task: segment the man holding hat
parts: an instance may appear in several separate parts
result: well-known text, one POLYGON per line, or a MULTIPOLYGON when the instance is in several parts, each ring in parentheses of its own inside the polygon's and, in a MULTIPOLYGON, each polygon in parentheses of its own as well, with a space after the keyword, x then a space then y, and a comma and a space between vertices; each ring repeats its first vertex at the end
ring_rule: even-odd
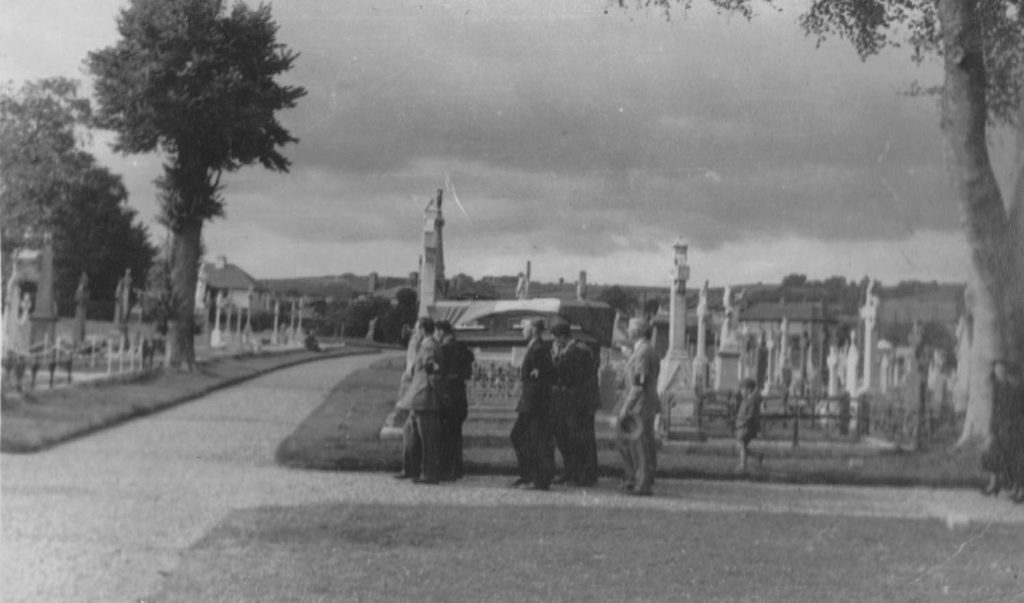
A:
POLYGON ((617 415, 617 427, 620 452, 624 463, 625 480, 623 491, 630 495, 651 496, 654 477, 656 446, 654 435, 655 418, 662 408, 657 392, 657 384, 661 361, 651 342, 653 327, 643 319, 635 318, 630 320, 627 333, 634 342, 634 348, 625 368, 626 397, 617 415))
POLYGON ((512 485, 516 487, 532 484, 532 489, 547 490, 552 480, 554 471, 554 455, 550 421, 551 388, 555 374, 548 347, 541 338, 545 325, 542 319, 534 319, 524 322, 523 333, 529 344, 521 366, 521 396, 516 408, 517 419, 510 435, 516 455, 519 477, 512 485))
POLYGON ((564 474, 555 482, 581 485, 593 483, 594 476, 583 474, 586 461, 586 418, 589 413, 584 396, 588 393, 589 373, 593 368, 590 351, 585 344, 572 338, 569 322, 559 318, 552 326, 551 331, 554 338, 551 350, 552 361, 556 372, 555 382, 552 389, 552 427, 555 443, 563 459, 564 474))

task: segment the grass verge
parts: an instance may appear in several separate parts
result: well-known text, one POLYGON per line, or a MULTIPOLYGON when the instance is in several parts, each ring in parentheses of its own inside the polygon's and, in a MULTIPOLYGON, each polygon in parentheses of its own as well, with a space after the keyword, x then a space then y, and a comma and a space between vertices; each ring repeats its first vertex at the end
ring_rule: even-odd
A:
POLYGON ((0 427, 0 451, 15 453, 36 452, 123 422, 159 411, 268 372, 297 364, 333 357, 374 352, 369 348, 347 347, 319 353, 302 350, 279 353, 241 355, 214 359, 200 364, 196 371, 191 373, 159 370, 141 374, 131 379, 15 394, 4 394, 0 427))

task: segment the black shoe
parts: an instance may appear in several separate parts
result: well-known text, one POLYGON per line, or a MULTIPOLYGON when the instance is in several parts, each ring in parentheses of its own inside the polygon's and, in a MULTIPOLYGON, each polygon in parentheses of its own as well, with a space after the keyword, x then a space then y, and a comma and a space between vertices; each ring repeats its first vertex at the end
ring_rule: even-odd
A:
POLYGON ((511 483, 509 487, 514 488, 518 488, 524 486, 531 485, 531 480, 524 478, 518 478, 513 482, 511 483))
POLYGON ((394 479, 398 480, 407 479, 413 479, 413 477, 404 473, 393 474, 394 479))
POLYGON ((535 484, 528 488, 529 490, 540 491, 549 491, 550 488, 549 485, 543 484, 535 484))
POLYGON ((623 492, 628 493, 632 493, 635 487, 635 484, 628 482, 620 485, 619 489, 623 492))

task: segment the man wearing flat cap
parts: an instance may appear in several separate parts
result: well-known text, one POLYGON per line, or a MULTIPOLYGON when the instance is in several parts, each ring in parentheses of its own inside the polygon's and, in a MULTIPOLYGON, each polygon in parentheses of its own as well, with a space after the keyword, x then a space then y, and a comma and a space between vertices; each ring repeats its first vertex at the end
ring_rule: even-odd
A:
POLYGON ((516 408, 517 419, 510 435, 516 455, 519 477, 512 485, 516 487, 530 485, 537 490, 547 490, 553 478, 554 470, 554 457, 550 414, 551 388, 555 375, 549 349, 541 337, 545 327, 544 322, 538 318, 524 322, 523 334, 528 344, 521 368, 521 396, 516 408))
MULTIPOLYGON (((581 342, 573 338, 569 323, 560 318, 552 324, 551 331, 554 338, 551 348, 551 355, 556 374, 552 392, 552 429, 556 446, 563 459, 563 473, 555 483, 568 483, 576 485, 591 485, 596 477, 589 471, 584 474, 588 459, 587 438, 587 419, 590 414, 585 396, 589 393, 590 375, 594 367, 589 348, 581 342)), ((593 431, 592 420, 589 428, 593 431)))
POLYGON ((657 388, 660 360, 651 342, 653 328, 646 320, 635 318, 630 320, 627 333, 634 342, 634 348, 625 368, 626 396, 617 415, 619 448, 624 464, 624 478, 623 491, 629 495, 651 496, 654 477, 656 446, 654 435, 654 419, 661 409, 657 388), (634 428, 629 430, 622 429, 628 425, 634 428))

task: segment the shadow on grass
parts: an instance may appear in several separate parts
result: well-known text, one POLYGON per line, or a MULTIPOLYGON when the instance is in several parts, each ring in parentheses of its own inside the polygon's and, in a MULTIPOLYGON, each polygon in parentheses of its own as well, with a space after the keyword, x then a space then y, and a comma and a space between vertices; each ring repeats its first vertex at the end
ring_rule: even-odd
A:
POLYGON ((301 423, 294 432, 279 445, 276 454, 278 462, 287 466, 310 469, 333 470, 396 470, 400 464, 401 442, 383 441, 378 437, 383 420, 395 405, 400 374, 404 363, 404 357, 380 359, 367 368, 353 372, 330 392, 322 405, 301 423))
POLYGON ((414 506, 394 504, 343 504, 261 508, 233 512, 184 555, 181 564, 149 601, 173 602, 198 601, 681 601, 1006 600, 1019 591, 1016 554, 1022 534, 1020 526, 969 525, 951 529, 936 520, 811 515, 666 511, 648 507, 546 506, 443 504, 426 502, 414 506))

